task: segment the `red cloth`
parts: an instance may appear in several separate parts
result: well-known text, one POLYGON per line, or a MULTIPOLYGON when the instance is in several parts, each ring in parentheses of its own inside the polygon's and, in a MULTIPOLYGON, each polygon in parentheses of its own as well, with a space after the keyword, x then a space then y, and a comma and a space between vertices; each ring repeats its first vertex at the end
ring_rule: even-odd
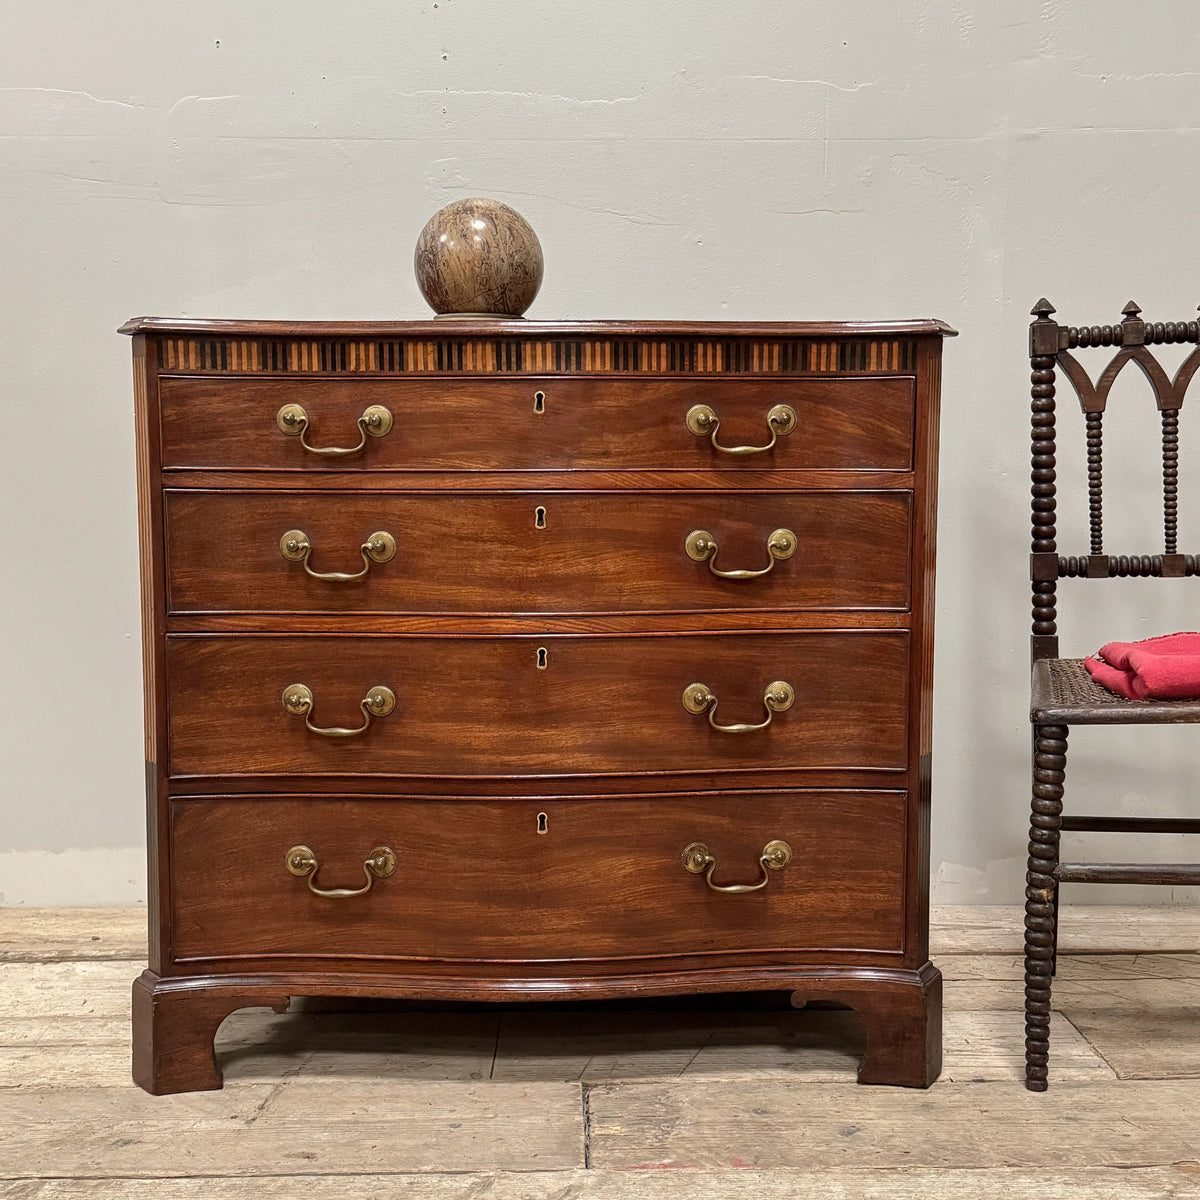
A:
POLYGON ((1130 700, 1167 700, 1200 699, 1200 632, 1182 632, 1130 643, 1114 642, 1103 646, 1097 655, 1085 660, 1085 667, 1098 683, 1130 700))
POLYGON ((1113 667, 1097 656, 1085 658, 1084 665, 1094 681, 1123 698, 1134 701, 1147 699, 1143 685, 1141 695, 1135 690, 1138 679, 1134 672, 1122 670, 1113 667))

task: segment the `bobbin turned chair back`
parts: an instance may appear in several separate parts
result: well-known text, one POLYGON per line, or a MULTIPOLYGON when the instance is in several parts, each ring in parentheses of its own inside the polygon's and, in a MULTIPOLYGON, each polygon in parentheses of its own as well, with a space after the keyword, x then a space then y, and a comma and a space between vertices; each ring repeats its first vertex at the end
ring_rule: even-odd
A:
POLYGON ((1050 319, 1055 310, 1045 298, 1034 307, 1030 333, 1032 416, 1032 545, 1031 549, 1032 617, 1031 659, 1058 658, 1056 583, 1062 577, 1180 577, 1198 574, 1197 556, 1180 554, 1177 543, 1179 415, 1188 386, 1200 366, 1200 345, 1188 356, 1171 378, 1153 353, 1151 346, 1200 342, 1200 325, 1197 321, 1152 323, 1141 320, 1139 307, 1132 301, 1125 306, 1123 320, 1117 325, 1067 327, 1050 319), (1152 388, 1161 420, 1163 550, 1159 553, 1118 557, 1105 553, 1103 533, 1103 420, 1109 393, 1120 372, 1131 363, 1136 364, 1152 388), (1090 548, 1085 556, 1061 556, 1057 553, 1055 464, 1056 444, 1055 401, 1056 369, 1060 369, 1075 390, 1086 420, 1090 548), (1079 348, 1119 346, 1095 381, 1071 351, 1079 348))
POLYGON ((1153 323, 1142 321, 1139 307, 1130 301, 1119 325, 1066 327, 1050 319, 1055 310, 1044 298, 1034 308, 1030 334, 1032 417, 1032 552, 1031 557, 1033 778, 1025 920, 1026 1087, 1037 1092, 1047 1089, 1052 979, 1055 975, 1060 885, 1072 882, 1179 885, 1200 883, 1200 865, 1192 863, 1108 863, 1060 861, 1060 835, 1065 832, 1200 833, 1200 819, 1138 815, 1098 816, 1063 812, 1070 726, 1081 724, 1200 723, 1200 701, 1131 702, 1113 694, 1092 681, 1081 660, 1059 657, 1056 600, 1059 578, 1181 577, 1198 575, 1198 556, 1179 554, 1177 534, 1179 431, 1180 411, 1190 382, 1200 367, 1200 328, 1197 321, 1153 323), (1161 420, 1162 494, 1162 552, 1115 556, 1105 552, 1103 530, 1103 445, 1105 405, 1116 378, 1132 362, 1150 383, 1161 420), (1087 446, 1090 544, 1087 555, 1059 556, 1057 547, 1055 383, 1058 370, 1068 379, 1084 411, 1087 446), (1151 348, 1176 342, 1198 345, 1170 377, 1151 348), (1118 348, 1094 379, 1072 352, 1079 349, 1114 346, 1118 348))

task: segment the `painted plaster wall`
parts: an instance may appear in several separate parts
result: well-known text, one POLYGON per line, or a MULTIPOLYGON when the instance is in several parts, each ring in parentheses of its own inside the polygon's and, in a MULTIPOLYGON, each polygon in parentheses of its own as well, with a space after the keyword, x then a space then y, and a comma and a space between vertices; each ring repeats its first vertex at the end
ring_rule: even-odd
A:
MULTIPOLYGON (((1186 319, 1200 300, 1196 231, 1200 200, 1200 6, 1179 0, 1134 8, 1114 0, 686 3, 458 0, 180 4, 131 0, 9 0, 0 52, 0 572, 0 904, 123 903, 145 898, 133 441, 128 341, 113 332, 131 314, 403 319, 425 313, 409 268, 415 236, 431 211, 459 195, 493 194, 522 210, 546 248, 546 282, 530 316, 790 319, 942 316, 963 332, 946 347, 933 845, 936 899, 953 902, 1013 902, 1021 898, 1027 802, 1027 309, 1046 292, 1069 323, 1113 321, 1132 294, 1150 319, 1186 319)), ((1103 791, 1098 807, 1140 802, 1164 814, 1191 811, 1196 742, 1177 732, 1079 734, 1071 783, 1103 791)), ((1118 385, 1107 459, 1149 502, 1145 515, 1109 510, 1113 552, 1154 552, 1157 475, 1153 412, 1133 379, 1118 385)), ((1076 584, 1063 607, 1072 649, 1084 653, 1108 638, 1198 627, 1195 583, 1155 590, 1130 582, 1107 613, 1076 584)), ((1200 551, 1194 442, 1185 408, 1183 549, 1200 551)), ((1061 549, 1086 551, 1082 504, 1066 504, 1061 549)), ((1082 442, 1062 458, 1064 475, 1083 480, 1082 442)), ((1180 838, 1144 848, 1183 857, 1180 838)))

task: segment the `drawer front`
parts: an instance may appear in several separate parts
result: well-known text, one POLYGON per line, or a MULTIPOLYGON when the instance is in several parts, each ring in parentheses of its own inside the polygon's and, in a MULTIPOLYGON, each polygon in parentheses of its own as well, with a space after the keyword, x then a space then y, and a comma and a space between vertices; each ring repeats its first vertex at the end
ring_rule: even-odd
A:
POLYGON ((555 377, 394 380, 204 378, 167 376, 160 379, 162 459, 165 468, 447 470, 644 469, 692 469, 756 467, 908 470, 912 466, 915 381, 910 376, 767 380, 656 381, 555 377), (688 431, 687 412, 698 404, 709 405, 719 420, 718 441, 727 446, 767 444, 771 436, 766 415, 778 404, 792 407, 796 426, 768 452, 739 458, 715 449, 709 438, 688 431), (392 428, 380 436, 369 436, 357 422, 374 405, 388 409, 392 428), (300 405, 308 421, 301 433, 283 433, 276 418, 286 405, 300 405), (305 448, 304 441, 318 449, 363 447, 357 453, 329 458, 305 448))
POLYGON ((907 492, 635 493, 440 496, 385 493, 207 492, 167 492, 169 607, 176 613, 237 611, 434 613, 683 611, 733 608, 906 609, 909 596, 911 494, 907 492), (396 552, 383 562, 364 557, 362 547, 379 531, 392 535, 396 552), (770 572, 748 580, 718 577, 715 570, 762 572, 770 572), (702 533, 717 552, 705 554, 688 536, 702 533), (287 554, 280 538, 295 530, 304 535, 287 554), (309 573, 362 575, 355 579, 316 579, 309 573))
POLYGON ((194 799, 173 801, 171 843, 175 954, 180 959, 307 956, 540 961, 668 956, 744 951, 901 950, 905 848, 905 792, 794 792, 678 798, 545 800, 261 799, 194 799), (682 851, 697 841, 709 849, 714 885, 767 883, 754 892, 720 893, 683 867, 682 851), (793 857, 783 869, 767 870, 758 862, 767 843, 785 841, 793 857), (368 875, 363 863, 378 847, 393 850, 397 866, 389 876, 368 875), (318 866, 310 876, 291 874, 286 863, 289 849, 306 846, 318 866), (308 888, 358 890, 371 878, 370 890, 356 896, 324 897, 308 888))
POLYGON ((898 769, 905 767, 909 634, 899 631, 820 632, 784 634, 498 637, 178 635, 167 637, 170 769, 174 775, 304 775, 529 776, 839 767, 898 769), (796 701, 761 730, 721 733, 708 723, 758 724, 769 715, 765 697, 775 680, 791 684, 796 701), (368 720, 363 705, 372 689, 383 686, 395 693, 395 710, 368 720), (307 713, 294 691, 292 712, 284 708, 284 689, 303 683, 312 695, 307 713), (691 684, 704 684, 717 709, 690 692, 697 713, 684 708, 683 695, 691 684), (367 728, 355 736, 326 736, 306 728, 306 721, 320 728, 367 728))

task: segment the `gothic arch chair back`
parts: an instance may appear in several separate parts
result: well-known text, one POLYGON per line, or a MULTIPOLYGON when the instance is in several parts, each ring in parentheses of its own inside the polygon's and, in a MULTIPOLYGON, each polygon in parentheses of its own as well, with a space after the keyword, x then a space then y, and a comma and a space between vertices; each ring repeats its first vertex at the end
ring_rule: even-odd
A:
POLYGON ((1139 307, 1130 301, 1118 325, 1066 326, 1051 319, 1055 309, 1044 298, 1034 307, 1030 333, 1032 417, 1032 550, 1031 554, 1033 785, 1025 918, 1026 1087, 1037 1092, 1047 1088, 1051 985, 1055 970, 1060 886, 1072 882, 1176 884, 1200 884, 1200 864, 1062 862, 1059 837, 1062 832, 1200 833, 1200 819, 1063 815, 1063 802, 1068 734, 1072 724, 1200 723, 1200 701, 1124 701, 1092 681, 1081 660, 1059 657, 1056 599, 1059 579, 1097 580, 1131 576, 1180 579, 1200 574, 1200 555, 1179 554, 1177 535, 1179 420, 1185 394, 1200 366, 1200 328, 1197 321, 1152 323, 1141 320, 1139 307), (1138 367, 1152 389, 1161 421, 1162 491, 1162 553, 1118 557, 1105 552, 1103 530, 1103 443, 1105 406, 1115 379, 1131 363, 1138 367), (1090 546, 1087 555, 1061 556, 1057 548, 1055 383, 1059 371, 1071 385, 1085 415, 1090 546), (1159 362, 1153 347, 1178 343, 1197 344, 1172 377, 1159 362), (1118 347, 1097 376, 1090 375, 1072 351, 1099 347, 1118 347))

